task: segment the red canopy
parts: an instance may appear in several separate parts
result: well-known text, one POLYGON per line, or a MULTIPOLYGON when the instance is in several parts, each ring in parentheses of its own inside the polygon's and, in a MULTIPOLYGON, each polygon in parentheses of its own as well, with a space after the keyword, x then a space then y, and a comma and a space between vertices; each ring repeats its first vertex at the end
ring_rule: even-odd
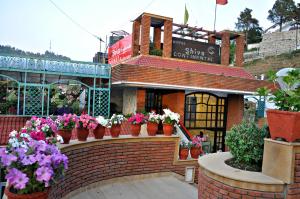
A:
POLYGON ((223 5, 225 5, 229 2, 226 0, 216 0, 216 4, 223 5))

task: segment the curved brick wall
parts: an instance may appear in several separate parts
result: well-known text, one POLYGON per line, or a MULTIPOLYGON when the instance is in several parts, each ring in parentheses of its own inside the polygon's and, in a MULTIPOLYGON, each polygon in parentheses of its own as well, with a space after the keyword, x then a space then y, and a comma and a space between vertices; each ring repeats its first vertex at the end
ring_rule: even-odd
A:
POLYGON ((108 180, 113 178, 127 176, 153 173, 168 172, 173 172, 184 176, 186 166, 197 166, 197 160, 177 161, 178 148, 179 144, 179 137, 166 137, 162 136, 150 137, 140 137, 134 138, 130 136, 123 136, 122 138, 98 140, 91 139, 91 141, 85 142, 79 142, 61 147, 62 152, 68 156, 69 160, 69 168, 64 179, 59 183, 52 187, 49 198, 61 198, 75 190, 104 180, 108 180))
MULTIPOLYGON (((270 198, 277 199, 282 199, 285 197, 284 196, 283 192, 277 192, 263 191, 259 191, 248 189, 243 189, 232 186, 229 185, 211 178, 204 174, 202 170, 199 169, 199 173, 198 180, 199 183, 198 188, 198 199, 231 199, 257 199, 255 198, 264 199, 272 199, 270 198)), ((252 184, 251 186, 249 182, 249 188, 251 188, 252 184)))

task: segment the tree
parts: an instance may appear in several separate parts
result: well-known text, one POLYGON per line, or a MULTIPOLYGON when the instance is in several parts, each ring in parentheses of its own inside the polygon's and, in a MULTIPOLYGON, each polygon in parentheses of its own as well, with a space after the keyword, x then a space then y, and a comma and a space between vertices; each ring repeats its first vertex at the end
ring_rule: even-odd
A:
POLYGON ((245 35, 246 40, 247 44, 252 43, 256 43, 261 41, 261 35, 262 29, 259 25, 259 21, 255 18, 253 18, 252 13, 252 9, 247 8, 246 7, 244 11, 241 11, 239 18, 238 16, 238 21, 235 25, 237 30, 243 32, 245 35))
POLYGON ((282 30, 282 24, 288 22, 292 21, 293 19, 296 8, 296 6, 294 0, 276 0, 276 1, 274 4, 272 9, 268 11, 269 14, 267 19, 274 23, 274 24, 278 24, 280 27, 280 33, 282 30))

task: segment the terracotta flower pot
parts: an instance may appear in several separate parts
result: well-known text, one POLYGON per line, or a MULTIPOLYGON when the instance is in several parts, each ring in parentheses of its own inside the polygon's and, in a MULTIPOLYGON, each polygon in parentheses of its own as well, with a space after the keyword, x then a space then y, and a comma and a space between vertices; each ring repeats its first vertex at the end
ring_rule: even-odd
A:
POLYGON ((149 136, 156 136, 156 134, 158 130, 158 124, 157 123, 149 122, 147 124, 147 132, 149 136))
POLYGON ((110 129, 111 138, 112 137, 119 137, 121 129, 121 125, 119 124, 117 125, 113 125, 110 129))
POLYGON ((291 142, 296 141, 294 140, 300 139, 300 112, 294 112, 275 110, 267 110, 267 119, 270 131, 271 137, 273 139, 280 138, 284 138, 286 141, 291 142))
POLYGON ((171 136, 173 132, 174 126, 173 124, 163 124, 163 131, 165 136, 171 136))
POLYGON ((199 154, 200 155, 202 150, 201 147, 191 147, 190 152, 192 158, 197 159, 199 158, 199 154))
POLYGON ((101 126, 103 125, 99 125, 96 127, 97 128, 93 130, 93 132, 95 139, 103 139, 105 132, 105 127, 101 126))
POLYGON ((86 141, 89 134, 89 130, 84 128, 79 128, 75 129, 77 130, 77 137, 79 141, 86 141))
POLYGON ((72 130, 68 130, 62 129, 60 130, 58 130, 58 134, 63 138, 64 144, 69 144, 69 142, 71 138, 72 134, 72 130))
POLYGON ((43 192, 37 192, 30 194, 17 194, 10 192, 9 188, 5 188, 5 195, 6 195, 8 199, 47 199, 48 197, 49 189, 47 189, 43 192))
POLYGON ((189 152, 189 149, 187 148, 180 148, 179 153, 179 159, 182 160, 186 160, 188 156, 189 152))
POLYGON ((135 136, 139 136, 141 128, 141 124, 132 124, 130 125, 131 135, 137 137, 135 136))

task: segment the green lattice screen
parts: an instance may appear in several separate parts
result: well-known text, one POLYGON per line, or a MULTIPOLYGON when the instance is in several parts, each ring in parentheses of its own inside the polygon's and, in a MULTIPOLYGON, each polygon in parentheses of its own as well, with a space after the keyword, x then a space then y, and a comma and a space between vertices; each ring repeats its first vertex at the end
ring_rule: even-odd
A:
POLYGON ((37 115, 39 116, 44 115, 47 108, 45 105, 45 99, 47 96, 47 89, 42 86, 26 86, 26 90, 25 99, 24 109, 25 115, 37 115))

